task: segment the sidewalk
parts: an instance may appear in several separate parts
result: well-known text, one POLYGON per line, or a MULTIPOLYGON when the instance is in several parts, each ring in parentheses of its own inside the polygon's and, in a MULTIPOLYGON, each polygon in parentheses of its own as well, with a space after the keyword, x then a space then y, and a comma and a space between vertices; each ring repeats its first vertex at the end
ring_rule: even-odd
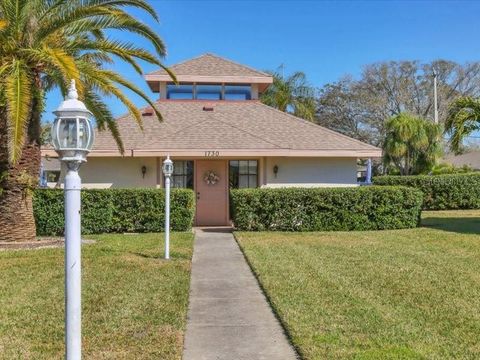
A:
POLYGON ((280 325, 269 306, 229 229, 213 229, 196 229, 192 269, 189 307, 183 360, 255 360, 259 359, 280 360, 296 360, 296 353, 290 345, 280 325))

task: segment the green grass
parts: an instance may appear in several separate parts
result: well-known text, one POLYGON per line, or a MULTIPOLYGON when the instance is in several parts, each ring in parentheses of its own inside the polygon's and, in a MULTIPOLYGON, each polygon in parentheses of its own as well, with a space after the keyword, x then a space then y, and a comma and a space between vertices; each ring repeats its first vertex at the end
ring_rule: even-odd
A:
MULTIPOLYGON (((82 250, 83 320, 83 359, 181 359, 188 298, 193 238, 192 233, 173 233, 171 240, 171 261, 159 259, 163 235, 159 234, 87 236, 98 241, 95 245, 85 245, 82 250)), ((63 249, 43 249, 39 250, 0 251, 0 359, 62 359, 64 355, 64 280, 63 249)))
POLYGON ((425 212, 423 221, 424 227, 415 229, 372 232, 262 233, 236 233, 239 242, 266 292, 269 299, 303 359, 480 359, 480 211, 446 211, 442 212, 425 212))

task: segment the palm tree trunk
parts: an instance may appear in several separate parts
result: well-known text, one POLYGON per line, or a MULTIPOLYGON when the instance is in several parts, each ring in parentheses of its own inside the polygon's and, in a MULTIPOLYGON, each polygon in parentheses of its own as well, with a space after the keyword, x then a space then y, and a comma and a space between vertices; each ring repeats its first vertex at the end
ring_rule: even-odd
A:
POLYGON ((33 212, 32 202, 33 190, 38 184, 40 165, 40 107, 37 101, 34 100, 26 138, 20 160, 15 165, 9 164, 9 160, 8 149, 7 118, 5 110, 0 111, 0 189, 2 189, 0 196, 0 241, 34 241, 36 238, 36 227, 33 212))

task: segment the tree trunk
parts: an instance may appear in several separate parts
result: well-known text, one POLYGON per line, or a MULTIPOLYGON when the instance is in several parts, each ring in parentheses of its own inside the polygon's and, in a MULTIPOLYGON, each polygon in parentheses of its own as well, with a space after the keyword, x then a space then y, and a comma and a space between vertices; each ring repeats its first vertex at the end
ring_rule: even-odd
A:
POLYGON ((33 212, 32 202, 33 190, 38 184, 41 158, 40 147, 40 120, 41 106, 38 101, 33 99, 31 116, 29 122, 25 142, 21 156, 18 162, 13 165, 9 163, 7 123, 7 117, 5 109, 0 109, 0 189, 2 189, 0 195, 0 241, 32 241, 36 240, 36 227, 33 212))

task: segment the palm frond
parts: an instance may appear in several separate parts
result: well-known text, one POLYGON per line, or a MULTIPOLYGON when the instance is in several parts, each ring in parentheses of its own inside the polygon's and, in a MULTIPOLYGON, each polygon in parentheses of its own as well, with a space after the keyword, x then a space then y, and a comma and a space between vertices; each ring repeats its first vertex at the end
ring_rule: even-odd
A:
POLYGON ((97 123, 97 127, 100 131, 104 130, 107 126, 118 147, 121 154, 124 154, 125 149, 121 137, 118 127, 117 123, 113 115, 103 100, 91 89, 86 89, 85 91, 84 100, 85 104, 92 112, 97 123))
POLYGON ((157 21, 159 20, 158 16, 154 8, 149 5, 148 2, 141 0, 92 0, 88 1, 89 5, 100 5, 109 7, 128 6, 134 7, 142 9, 148 13, 157 21))
POLYGON ((44 46, 42 49, 25 49, 20 51, 30 60, 34 63, 41 64, 45 67, 49 66, 58 69, 63 78, 63 82, 67 84, 73 78, 77 84, 77 89, 80 95, 83 93, 83 86, 76 63, 75 58, 61 49, 44 46))
POLYGON ((13 71, 10 73, 5 85, 7 105, 8 123, 8 135, 9 159, 11 163, 15 163, 20 157, 25 139, 25 134, 28 123, 28 119, 32 100, 31 89, 32 83, 27 70, 24 65, 19 61, 15 61, 13 65, 13 71))
POLYGON ((60 16, 53 16, 42 24, 36 38, 40 41, 60 30, 71 35, 93 30, 111 28, 111 29, 126 30, 138 34, 147 39, 152 43, 159 55, 163 57, 166 53, 164 44, 160 37, 146 25, 142 23, 121 9, 107 6, 97 5, 93 6, 74 7, 71 11, 60 16))
POLYGON ((6 28, 8 25, 9 24, 7 20, 3 19, 0 19, 0 31, 6 28))
POLYGON ((77 40, 73 45, 74 47, 72 50, 80 51, 93 50, 104 53, 110 53, 129 63, 139 74, 143 74, 142 69, 134 59, 137 58, 153 64, 161 66, 160 61, 152 54, 146 50, 133 45, 132 43, 107 39, 95 41, 89 39, 77 40))
POLYGON ((81 63, 79 66, 86 84, 92 88, 97 90, 108 96, 112 95, 119 99, 126 107, 139 126, 139 127, 143 129, 143 121, 141 113, 135 105, 128 98, 115 84, 111 76, 112 72, 96 68, 90 64, 86 63, 81 63))
POLYGON ((480 99, 476 99, 469 97, 462 97, 454 101, 451 106, 448 113, 445 124, 445 132, 450 135, 449 141, 451 149, 456 153, 461 152, 462 146, 464 139, 476 131, 480 130, 480 99))

